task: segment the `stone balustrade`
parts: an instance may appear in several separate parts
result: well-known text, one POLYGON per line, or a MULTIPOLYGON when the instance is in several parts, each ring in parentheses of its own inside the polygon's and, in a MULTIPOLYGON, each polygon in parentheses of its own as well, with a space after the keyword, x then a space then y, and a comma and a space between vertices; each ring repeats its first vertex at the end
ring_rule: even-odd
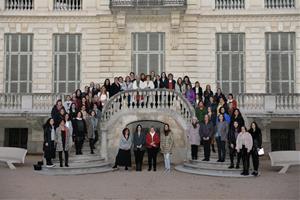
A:
POLYGON ((49 115, 53 106, 59 98, 60 99, 64 99, 66 95, 62 94, 51 94, 47 93, 43 94, 44 93, 28 94, 23 94, 11 93, 9 94, 4 93, 0 94, 0 113, 8 115, 13 115, 25 113, 34 114, 49 115))
POLYGON ((265 8, 272 9, 291 8, 295 8, 295 0, 265 0, 265 8))
POLYGON ((238 106, 244 114, 262 114, 285 115, 300 115, 300 94, 241 94, 236 97, 238 104, 238 106))
POLYGON ((245 9, 245 0, 216 0, 215 3, 215 8, 221 10, 232 10, 241 9, 245 9))
POLYGON ((32 10, 33 8, 34 3, 33 0, 5 0, 5 8, 8 10, 32 10))
POLYGON ((132 110, 151 109, 155 109, 160 110, 164 109, 173 111, 179 114, 189 122, 194 115, 195 117, 195 112, 193 107, 183 95, 173 90, 161 89, 147 89, 145 90, 134 90, 124 91, 117 94, 111 98, 105 105, 102 111, 102 120, 103 122, 107 121, 116 113, 123 111, 132 110))
POLYGON ((143 8, 162 7, 186 7, 187 3, 187 0, 110 0, 110 7, 111 9, 116 8, 143 8))
MULTIPOLYGON (((102 121, 108 121, 115 113, 126 110, 143 109, 164 109, 173 111, 181 114, 183 118, 189 120, 194 114, 194 110, 190 103, 179 93, 171 90, 156 89, 152 90, 133 90, 120 92, 108 100, 103 109, 102 121)), ((264 114, 281 115, 291 115, 300 116, 300 94, 241 94, 236 96, 238 106, 245 115, 260 115, 264 114)), ((23 113, 42 115, 48 115, 58 99, 64 100, 66 95, 64 94, 38 93, 29 94, 3 93, 0 96, 0 114, 11 115, 19 115, 23 113)))
POLYGON ((82 0, 54 0, 53 6, 54 4, 54 10, 64 11, 68 11, 81 10, 82 8, 82 0))

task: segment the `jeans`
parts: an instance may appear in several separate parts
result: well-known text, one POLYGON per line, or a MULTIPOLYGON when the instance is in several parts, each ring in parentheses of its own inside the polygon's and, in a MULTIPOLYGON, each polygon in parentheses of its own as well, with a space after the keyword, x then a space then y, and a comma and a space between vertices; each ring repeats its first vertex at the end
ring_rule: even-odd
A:
POLYGON ((163 154, 164 156, 165 169, 170 170, 171 168, 170 164, 171 166, 170 153, 165 153, 163 154))
POLYGON ((225 141, 222 141, 220 136, 218 137, 216 137, 216 139, 218 150, 218 159, 221 161, 225 161, 226 150, 225 149, 225 141))

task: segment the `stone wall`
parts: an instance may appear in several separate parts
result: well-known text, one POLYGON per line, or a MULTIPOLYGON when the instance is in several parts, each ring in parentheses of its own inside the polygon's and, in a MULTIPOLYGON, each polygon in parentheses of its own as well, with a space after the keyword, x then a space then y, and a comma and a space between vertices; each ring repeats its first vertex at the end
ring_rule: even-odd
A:
POLYGON ((105 146, 106 146, 107 154, 106 156, 109 161, 114 161, 116 155, 118 151, 118 148, 120 137, 124 128, 133 123, 138 121, 152 121, 157 122, 168 123, 173 133, 174 143, 174 147, 173 151, 172 160, 174 163, 178 163, 187 159, 187 155, 189 155, 189 150, 186 138, 186 134, 187 124, 182 118, 175 113, 170 112, 168 113, 162 113, 158 111, 154 111, 149 109, 149 111, 140 111, 117 114, 107 123, 101 125, 101 130, 107 134, 106 138, 107 138, 105 146))

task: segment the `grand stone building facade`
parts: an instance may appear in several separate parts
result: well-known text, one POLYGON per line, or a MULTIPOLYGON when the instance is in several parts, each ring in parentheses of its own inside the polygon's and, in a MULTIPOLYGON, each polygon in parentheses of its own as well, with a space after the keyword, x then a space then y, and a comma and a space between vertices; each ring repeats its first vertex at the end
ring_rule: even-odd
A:
MULTIPOLYGON (((24 0, 6 0, 0 2, 0 145, 25 145, 32 154, 42 152, 41 144, 42 136, 41 124, 49 114, 54 101, 62 94, 70 93, 76 88, 82 88, 91 81, 103 83, 104 79, 127 75, 131 70, 137 73, 154 71, 158 73, 164 71, 173 73, 175 77, 187 75, 194 81, 199 81, 202 87, 209 83, 213 89, 220 86, 226 93, 231 92, 237 95, 238 103, 248 123, 255 119, 262 128, 264 145, 267 150, 300 149, 300 15, 300 0, 170 0, 24 0)), ((174 118, 180 131, 177 141, 182 140, 186 126, 174 118)), ((126 120, 126 125, 145 118, 132 117, 132 121, 126 120)), ((122 122, 122 114, 118 116, 122 122)))

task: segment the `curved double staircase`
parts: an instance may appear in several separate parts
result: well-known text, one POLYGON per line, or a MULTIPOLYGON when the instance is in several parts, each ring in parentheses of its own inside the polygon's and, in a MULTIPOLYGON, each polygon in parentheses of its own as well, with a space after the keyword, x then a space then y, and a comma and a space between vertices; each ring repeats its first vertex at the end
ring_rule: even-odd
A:
MULTIPOLYGON (((107 143, 107 129, 110 125, 115 126, 111 121, 115 118, 124 117, 124 119, 129 112, 138 115, 142 112, 156 112, 158 115, 163 112, 169 112, 171 116, 182 119, 180 121, 185 124, 185 128, 189 124, 193 116, 195 116, 195 109, 182 94, 172 90, 162 89, 147 89, 145 90, 138 90, 122 91, 110 98, 103 108, 100 122, 101 124, 101 128, 99 137, 101 140, 97 146, 97 150, 95 154, 91 154, 87 142, 84 143, 83 151, 83 155, 75 155, 74 149, 70 151, 69 163, 69 167, 60 167, 58 159, 54 160, 55 167, 47 167, 43 166, 41 171, 37 172, 39 173, 47 175, 67 175, 86 174, 108 172, 113 171, 107 155, 108 144, 107 143)), ((229 163, 228 161, 222 163, 217 161, 216 154, 212 153, 212 157, 210 161, 200 161, 203 159, 195 160, 189 160, 179 165, 175 166, 176 171, 200 175, 231 177, 246 177, 240 175, 241 170, 237 169, 228 169, 229 163)))

